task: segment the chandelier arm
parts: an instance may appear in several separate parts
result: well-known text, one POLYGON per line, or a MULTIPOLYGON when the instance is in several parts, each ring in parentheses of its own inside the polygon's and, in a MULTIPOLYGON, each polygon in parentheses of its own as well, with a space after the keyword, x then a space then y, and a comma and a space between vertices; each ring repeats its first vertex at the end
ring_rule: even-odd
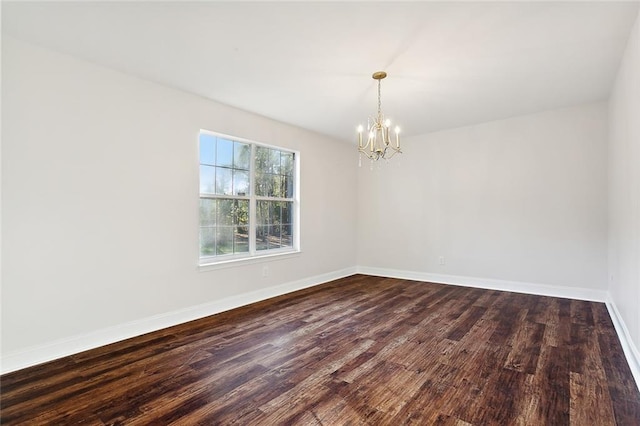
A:
POLYGON ((360 150, 360 153, 365 155, 369 160, 373 161, 377 161, 377 156, 363 150, 360 150))
POLYGON ((399 151, 395 150, 392 146, 391 148, 393 149, 392 153, 388 156, 385 157, 385 159, 388 159, 386 160, 393 158, 394 155, 395 157, 395 154, 400 152, 401 154, 401 151, 399 151))

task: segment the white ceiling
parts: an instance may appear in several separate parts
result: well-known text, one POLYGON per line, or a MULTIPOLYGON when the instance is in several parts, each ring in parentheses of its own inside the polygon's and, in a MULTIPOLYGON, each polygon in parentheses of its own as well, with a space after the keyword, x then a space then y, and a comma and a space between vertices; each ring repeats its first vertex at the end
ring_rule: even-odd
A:
POLYGON ((371 73, 384 69, 389 75, 382 83, 382 112, 402 127, 404 135, 413 135, 607 98, 638 8, 638 2, 380 2, 318 3, 247 2, 13 3, 2 3, 2 32, 19 38, 233 106, 355 143, 355 127, 376 111, 376 88, 371 73))

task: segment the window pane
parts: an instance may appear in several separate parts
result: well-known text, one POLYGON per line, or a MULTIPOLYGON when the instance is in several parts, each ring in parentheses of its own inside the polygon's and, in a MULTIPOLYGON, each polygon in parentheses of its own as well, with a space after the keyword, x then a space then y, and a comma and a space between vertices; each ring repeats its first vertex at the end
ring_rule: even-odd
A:
POLYGON ((217 153, 216 164, 217 166, 232 167, 233 165, 233 142, 229 140, 218 138, 217 141, 217 153))
POLYGON ((272 196, 273 192, 273 183, 272 176, 274 175, 263 173, 259 173, 261 174, 256 174, 256 195, 261 196, 272 196))
POLYGON ((282 176, 280 175, 271 175, 272 187, 272 191, 270 195, 274 197, 284 198, 286 194, 285 193, 282 183, 282 176))
POLYGON ((283 225, 282 228, 282 233, 281 237, 282 241, 282 246, 285 247, 291 247, 293 246, 292 229, 292 225, 283 225))
POLYGON ((268 196, 269 192, 270 183, 267 179, 266 175, 268 166, 269 154, 270 149, 262 147, 256 147, 255 152, 256 157, 255 160, 255 185, 256 195, 261 196, 268 196))
POLYGON ((233 208, 234 200, 228 199, 218 199, 217 202, 217 221, 218 225, 233 225, 233 208))
POLYGON ((291 176, 282 176, 283 194, 283 198, 293 198, 293 177, 291 176))
POLYGON ((216 230, 216 255, 220 255, 229 254, 233 253, 233 241, 234 227, 218 227, 216 230))
POLYGON ((215 167, 200 165, 200 193, 211 193, 211 194, 215 193, 214 189, 215 175, 215 167))
POLYGON ((227 195, 232 195, 232 170, 227 168, 216 167, 216 194, 227 195))
POLYGON ((282 205, 282 223, 285 224, 291 224, 292 222, 293 203, 291 202, 283 202, 282 205))
POLYGON ((238 142, 234 142, 234 161, 233 168, 240 169, 249 170, 250 161, 251 149, 250 145, 238 142))
POLYGON ((199 160, 200 164, 215 165, 215 156, 216 138, 210 134, 201 133, 199 139, 199 160))
POLYGON ((270 202, 270 210, 269 208, 270 216, 270 223, 273 224, 281 224, 281 206, 280 202, 270 202))
POLYGON ((215 254, 215 228, 212 227, 200 228, 200 256, 210 256, 215 254))
POLYGON ((281 174, 289 176, 293 176, 293 153, 289 153, 283 152, 281 154, 281 174))
POLYGON ((249 242, 248 227, 236 227, 234 235, 234 252, 238 253, 249 252, 249 242))
POLYGON ((249 225, 249 201, 241 200, 234 200, 234 224, 239 225, 249 225))
POLYGON ((257 210, 256 213, 257 225, 264 225, 269 224, 269 201, 256 201, 256 206, 257 210))
POLYGON ((264 178, 260 179, 256 176, 256 194, 261 197, 268 197, 270 192, 271 192, 271 181, 268 181, 270 180, 264 178))
POLYGON ((271 225, 269 228, 269 233, 268 237, 269 245, 269 249, 277 248, 281 247, 281 243, 280 239, 281 235, 281 227, 278 225, 271 225))
POLYGON ((249 196, 249 171, 243 171, 235 170, 233 173, 233 193, 236 195, 245 196, 249 196))
POLYGON ((204 199, 200 198, 200 226, 214 226, 216 223, 216 210, 215 208, 216 204, 216 200, 208 199, 204 199))
POLYGON ((269 167, 270 172, 275 174, 279 174, 280 172, 281 167, 280 162, 280 151, 276 150, 270 150, 270 154, 269 167))
POLYGON ((260 147, 256 147, 256 160, 255 158, 256 173, 264 173, 268 171, 268 167, 270 152, 269 148, 260 147))
POLYGON ((265 225, 263 226, 256 226, 256 250, 266 250, 268 247, 268 240, 267 242, 268 232, 269 226, 265 225))

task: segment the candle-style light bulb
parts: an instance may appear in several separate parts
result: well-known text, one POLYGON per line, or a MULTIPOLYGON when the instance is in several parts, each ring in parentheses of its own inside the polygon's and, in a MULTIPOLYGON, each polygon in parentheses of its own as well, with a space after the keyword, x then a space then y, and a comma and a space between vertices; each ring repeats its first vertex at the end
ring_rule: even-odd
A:
POLYGON ((386 119, 384 123, 385 127, 389 128, 391 124, 391 123, 390 119, 386 119))

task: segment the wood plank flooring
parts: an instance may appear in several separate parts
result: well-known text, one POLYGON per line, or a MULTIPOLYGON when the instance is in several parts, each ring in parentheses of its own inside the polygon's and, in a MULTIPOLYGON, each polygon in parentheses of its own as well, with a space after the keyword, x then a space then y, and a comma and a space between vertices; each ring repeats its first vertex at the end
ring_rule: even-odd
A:
POLYGON ((1 401, 0 420, 3 425, 23 424, 156 425, 174 424, 317 425, 433 425, 640 425, 640 397, 604 304, 375 277, 356 275, 340 280, 2 376, 0 380, 1 401))

